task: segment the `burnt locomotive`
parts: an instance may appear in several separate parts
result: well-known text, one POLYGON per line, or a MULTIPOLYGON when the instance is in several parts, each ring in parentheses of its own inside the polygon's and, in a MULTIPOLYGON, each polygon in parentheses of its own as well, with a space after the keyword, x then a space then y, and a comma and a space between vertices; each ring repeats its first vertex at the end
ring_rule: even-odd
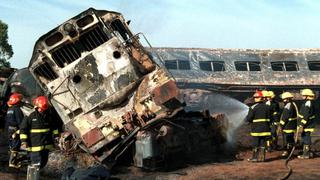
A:
POLYGON ((99 161, 106 164, 114 164, 121 154, 131 147, 134 151, 134 164, 139 167, 149 168, 157 166, 174 154, 189 154, 202 149, 208 149, 224 142, 223 121, 216 121, 208 111, 200 112, 185 112, 184 107, 184 98, 174 79, 167 70, 156 63, 142 45, 139 39, 139 35, 134 35, 129 29, 128 24, 120 13, 90 8, 52 30, 38 39, 35 45, 32 57, 28 68, 46 95, 64 123, 65 130, 71 133, 75 142, 84 150, 92 155, 99 161))

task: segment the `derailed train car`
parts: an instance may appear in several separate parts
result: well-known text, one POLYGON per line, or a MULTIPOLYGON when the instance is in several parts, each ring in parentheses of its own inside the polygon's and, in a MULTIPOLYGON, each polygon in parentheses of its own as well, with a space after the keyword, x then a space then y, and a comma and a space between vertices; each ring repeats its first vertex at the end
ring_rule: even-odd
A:
POLYGON ((221 130, 220 121, 215 121, 208 112, 185 112, 183 97, 180 92, 173 77, 163 68, 159 67, 144 48, 139 41, 139 36, 132 34, 121 13, 90 8, 52 30, 38 39, 35 45, 33 54, 28 68, 47 96, 64 123, 65 130, 71 132, 75 140, 81 148, 94 156, 98 161, 108 164, 113 164, 126 149, 133 146, 134 152, 134 162, 136 166, 149 168, 155 167, 162 163, 173 154, 191 153, 203 147, 205 149, 215 144, 223 143, 224 136, 221 130))
POLYGON ((254 93, 258 89, 267 89, 272 90, 279 94, 285 91, 290 91, 298 93, 300 89, 308 88, 313 89, 318 95, 320 82, 319 79, 320 63, 319 59, 320 55, 320 49, 216 49, 194 48, 154 48, 150 50, 153 54, 157 54, 163 57, 165 66, 175 78, 179 88, 184 89, 203 89, 223 93, 228 95, 243 102, 254 93))
MULTIPOLYGON (((22 95, 21 106, 20 105, 22 112, 23 110, 24 115, 29 115, 33 110, 34 112, 34 107, 32 103, 32 100, 37 97, 44 94, 43 90, 40 87, 28 69, 29 68, 21 68, 23 69, 18 69, 13 72, 6 80, 0 92, 0 97, 6 100, 7 101, 11 94, 14 93, 18 93, 22 95)), ((54 112, 53 115, 56 116, 56 113, 53 108, 50 108, 50 112, 54 112)), ((57 123, 62 124, 60 119, 57 116, 57 123)))
POLYGON ((4 118, 7 108, 6 103, 7 99, 5 95, 3 95, 2 91, 3 91, 5 84, 8 78, 15 70, 14 68, 1 67, 0 65, 0 129, 4 128, 4 118))

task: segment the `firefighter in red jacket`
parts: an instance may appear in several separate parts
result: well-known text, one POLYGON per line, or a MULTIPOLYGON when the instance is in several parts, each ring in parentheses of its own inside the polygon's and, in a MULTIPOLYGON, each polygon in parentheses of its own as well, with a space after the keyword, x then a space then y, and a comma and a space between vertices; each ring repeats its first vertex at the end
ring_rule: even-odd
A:
POLYGON ((294 141, 294 133, 296 132, 297 126, 297 120, 298 110, 297 106, 293 100, 293 94, 292 94, 289 92, 284 92, 281 96, 281 97, 283 100, 284 104, 284 108, 282 114, 280 118, 280 126, 284 134, 284 139, 286 147, 285 151, 282 154, 283 157, 287 156, 289 152, 292 149, 295 142, 294 141))
POLYGON ((19 126, 22 121, 24 117, 24 115, 21 109, 21 105, 22 95, 18 93, 13 93, 10 97, 7 103, 8 107, 7 113, 5 118, 6 124, 7 129, 8 127, 8 132, 9 148, 10 152, 9 163, 9 167, 19 168, 20 166, 19 158, 18 153, 20 151, 20 147, 21 143, 19 136, 19 126))
POLYGON ((263 95, 261 91, 257 91, 254 95, 253 97, 254 97, 255 104, 249 108, 249 112, 245 120, 251 124, 251 135, 253 138, 253 151, 252 158, 248 159, 248 161, 252 162, 256 162, 258 161, 259 149, 261 150, 262 154, 262 161, 265 161, 266 143, 267 138, 271 136, 270 126, 270 122, 272 118, 271 113, 270 106, 266 105, 263 101, 263 95))
POLYGON ((302 97, 303 95, 304 101, 300 109, 299 117, 298 118, 299 128, 302 128, 302 133, 301 135, 303 143, 303 154, 297 157, 300 159, 308 159, 312 157, 310 150, 311 142, 311 134, 314 130, 316 121, 315 123, 316 118, 315 113, 315 104, 314 102, 315 96, 314 92, 310 89, 303 89, 301 92, 302 97))
POLYGON ((48 113, 49 103, 45 96, 39 96, 33 100, 33 101, 35 107, 35 111, 31 113, 28 117, 24 118, 21 124, 20 129, 20 138, 22 142, 22 148, 28 150, 30 155, 31 161, 31 165, 28 166, 28 174, 34 172, 31 174, 39 174, 39 170, 45 166, 48 160, 49 150, 53 149, 54 142, 54 138, 58 138, 59 135, 57 127, 57 124, 50 114, 48 113))

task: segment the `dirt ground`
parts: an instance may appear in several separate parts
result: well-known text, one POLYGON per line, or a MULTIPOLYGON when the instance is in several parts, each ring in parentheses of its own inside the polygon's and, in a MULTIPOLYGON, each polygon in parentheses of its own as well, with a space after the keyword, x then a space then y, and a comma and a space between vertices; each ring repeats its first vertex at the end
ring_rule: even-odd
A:
MULTIPOLYGON (((128 168, 127 172, 113 176, 122 179, 166 179, 189 180, 198 179, 278 179, 286 174, 287 170, 284 165, 285 160, 281 159, 281 151, 267 153, 267 162, 259 163, 251 163, 246 161, 251 155, 251 151, 246 151, 238 154, 238 158, 228 162, 225 162, 225 157, 214 162, 207 163, 195 165, 187 165, 189 166, 175 171, 169 172, 160 172, 156 173, 150 172, 144 172, 139 169, 132 167, 128 168)), ((289 179, 320 179, 320 157, 315 157, 317 158, 306 160, 300 160, 296 158, 289 162, 293 169, 293 172, 289 179)))
MULTIPOLYGON (((112 179, 128 179, 133 180, 137 179, 154 180, 169 180, 210 179, 278 179, 286 174, 287 170, 285 166, 284 167, 285 160, 281 158, 281 151, 276 151, 267 153, 267 162, 259 163, 253 163, 247 162, 247 159, 251 157, 251 152, 248 148, 250 145, 250 137, 248 132, 248 128, 243 127, 237 133, 237 144, 238 149, 232 153, 225 151, 217 153, 205 154, 201 154, 197 156, 192 156, 184 160, 187 162, 182 166, 170 171, 163 171, 159 170, 155 172, 150 172, 128 165, 118 165, 111 171, 112 179)), ((320 179, 320 166, 319 147, 315 158, 307 160, 300 160, 296 158, 297 154, 299 150, 296 151, 292 160, 288 163, 293 167, 293 172, 289 179, 320 179)), ((9 169, 7 165, 7 148, 0 145, 0 179, 18 180, 22 180, 26 179, 26 168, 22 168, 21 170, 9 169)), ((61 172, 66 167, 56 162, 67 162, 71 161, 67 157, 57 154, 52 155, 48 166, 45 168, 41 179, 52 180, 61 179, 61 172)), ((171 163, 176 163, 177 158, 174 158, 171 163)), ((86 161, 85 166, 89 166, 90 161, 86 161)), ((80 155, 78 156, 82 157, 85 155, 80 155)))
MULTIPOLYGON (((225 156, 225 155, 220 158, 216 156, 214 161, 196 164, 187 164, 187 166, 174 171, 166 172, 147 172, 131 166, 127 167, 116 167, 113 172, 112 179, 128 179, 132 180, 137 179, 157 179, 171 179, 183 180, 194 179, 278 179, 284 175, 287 171, 284 165, 284 160, 280 158, 281 151, 267 153, 267 162, 261 163, 251 163, 245 160, 251 156, 250 150, 238 153, 237 158, 232 159, 225 156)), ((300 160, 296 158, 289 162, 293 169, 293 172, 290 179, 320 179, 320 157, 315 157, 314 159, 304 160, 300 160)), ((26 169, 16 170, 6 168, 6 163, 0 163, 0 179, 25 179, 26 169)), ((53 175, 44 174, 42 179, 60 179, 61 175, 57 174, 53 175)))

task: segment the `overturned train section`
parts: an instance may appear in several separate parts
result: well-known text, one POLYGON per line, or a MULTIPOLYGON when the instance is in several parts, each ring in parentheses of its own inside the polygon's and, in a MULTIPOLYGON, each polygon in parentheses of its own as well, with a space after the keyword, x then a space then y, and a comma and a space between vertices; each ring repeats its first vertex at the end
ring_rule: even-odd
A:
MULTIPOLYGON (((155 63, 139 41, 139 36, 132 34, 122 15, 116 12, 97 10, 91 8, 65 22, 40 38, 35 45, 33 55, 28 68, 40 86, 49 97, 51 103, 63 121, 66 131, 71 132, 75 143, 84 150, 94 156, 98 161, 111 165, 130 147, 134 147, 134 162, 138 167, 155 168, 161 165, 166 159, 175 154, 189 154, 208 147, 223 143, 225 137, 221 130, 224 126, 223 116, 211 116, 208 111, 200 112, 185 112, 183 97, 174 79, 166 70, 155 63)), ((67 136, 65 144, 70 143, 67 136)))

